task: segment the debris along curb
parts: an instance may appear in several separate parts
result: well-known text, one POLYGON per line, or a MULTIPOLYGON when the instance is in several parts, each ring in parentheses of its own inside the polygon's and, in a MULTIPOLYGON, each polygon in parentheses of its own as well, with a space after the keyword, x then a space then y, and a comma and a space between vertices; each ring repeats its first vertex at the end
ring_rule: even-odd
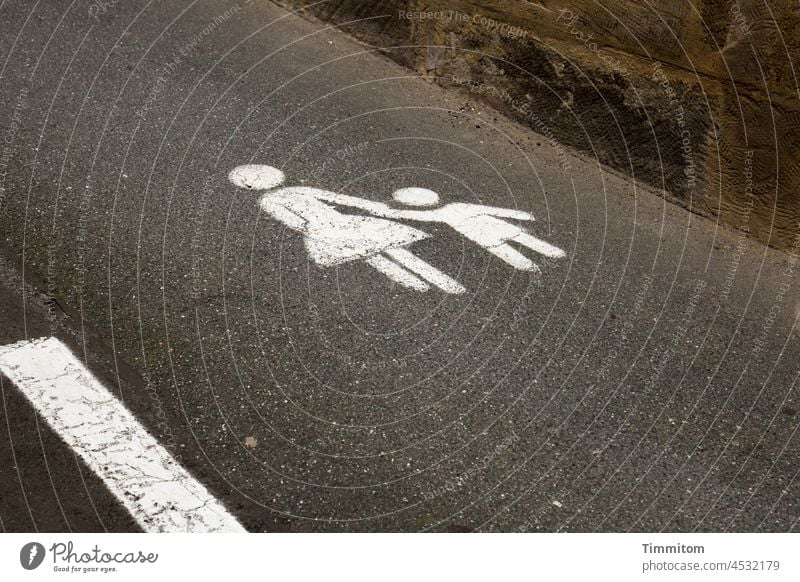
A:
POLYGON ((652 7, 632 0, 615 0, 602 10, 592 0, 558 0, 536 3, 508 0, 397 0, 314 2, 307 0, 272 0, 280 5, 340 26, 343 30, 382 50, 389 57, 446 87, 466 92, 562 147, 574 148, 654 188, 670 200, 694 212, 713 217, 772 246, 788 250, 800 228, 800 143, 793 128, 800 117, 800 104, 793 78, 787 50, 758 51, 758 47, 774 47, 774 37, 800 24, 800 18, 784 7, 774 7, 774 20, 766 19, 756 0, 698 3, 698 10, 689 10, 682 2, 668 1, 652 7))

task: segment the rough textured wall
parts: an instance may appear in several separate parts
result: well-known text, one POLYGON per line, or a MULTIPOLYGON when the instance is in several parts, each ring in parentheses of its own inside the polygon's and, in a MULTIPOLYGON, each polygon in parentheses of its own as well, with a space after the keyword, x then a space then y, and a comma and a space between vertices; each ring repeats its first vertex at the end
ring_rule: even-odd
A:
POLYGON ((663 191, 671 199, 699 213, 717 215, 728 225, 744 229, 773 246, 789 248, 800 231, 800 104, 794 63, 800 47, 800 0, 538 0, 333 0, 313 3, 307 0, 280 0, 285 6, 303 9, 354 34, 385 51, 389 56, 446 86, 458 87, 527 125, 556 144, 570 145, 663 191))

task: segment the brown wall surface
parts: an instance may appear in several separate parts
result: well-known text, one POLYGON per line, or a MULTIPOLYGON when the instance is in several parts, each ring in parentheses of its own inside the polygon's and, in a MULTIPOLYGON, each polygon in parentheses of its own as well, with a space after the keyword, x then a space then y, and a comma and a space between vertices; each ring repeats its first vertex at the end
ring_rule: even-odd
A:
POLYGON ((800 0, 538 0, 331 0, 319 3, 308 0, 278 0, 282 4, 336 24, 382 50, 392 58, 445 86, 458 87, 547 137, 553 144, 573 147, 662 191, 666 197, 698 213, 718 216, 731 227, 744 229, 772 246, 788 249, 800 232, 800 96, 794 64, 800 47, 800 0))

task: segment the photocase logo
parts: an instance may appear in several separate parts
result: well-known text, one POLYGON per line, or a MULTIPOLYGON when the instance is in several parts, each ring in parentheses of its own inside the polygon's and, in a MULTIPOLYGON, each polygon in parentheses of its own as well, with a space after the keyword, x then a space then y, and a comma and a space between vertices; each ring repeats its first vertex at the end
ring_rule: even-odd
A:
POLYGON ((42 544, 35 542, 30 542, 23 546, 20 553, 20 562, 23 568, 27 570, 33 570, 40 566, 45 557, 45 549, 42 544))

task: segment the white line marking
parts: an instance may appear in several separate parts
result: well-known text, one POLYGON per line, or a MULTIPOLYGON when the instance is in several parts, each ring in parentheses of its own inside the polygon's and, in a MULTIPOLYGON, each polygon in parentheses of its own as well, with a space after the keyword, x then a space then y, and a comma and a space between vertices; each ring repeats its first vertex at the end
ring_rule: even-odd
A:
POLYGON ((565 251, 553 245, 535 237, 525 232, 518 235, 508 240, 510 240, 527 247, 536 252, 550 258, 560 259, 565 257, 566 255, 565 251))
POLYGON ((384 256, 376 256, 366 259, 366 262, 377 270, 396 282, 408 288, 423 292, 428 291, 430 287, 423 281, 384 256))
POLYGON ((0 347, 0 369, 22 392, 46 421, 103 481, 116 498, 122 503, 146 532, 242 532, 246 531, 204 487, 183 469, 118 400, 98 381, 61 341, 55 338, 44 338, 0 347))
POLYGON ((386 253, 399 264, 407 268, 447 293, 454 294, 459 294, 463 293, 467 290, 459 283, 444 273, 435 268, 412 253, 401 248, 387 250, 386 253))

